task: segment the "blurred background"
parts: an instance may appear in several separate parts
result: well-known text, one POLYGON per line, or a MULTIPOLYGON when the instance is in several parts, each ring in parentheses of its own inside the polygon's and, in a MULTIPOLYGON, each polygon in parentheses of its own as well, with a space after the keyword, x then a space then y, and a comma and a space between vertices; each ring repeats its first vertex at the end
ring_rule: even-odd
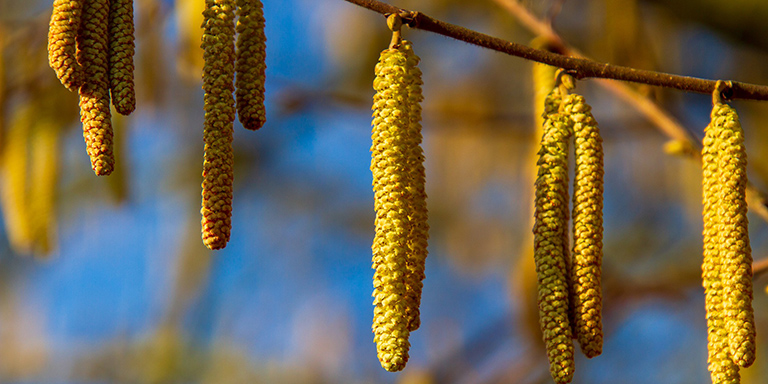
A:
MULTIPOLYGON (((47 64, 46 42, 51 0, 0 0, 0 195, 4 236, 0 236, 0 383, 551 383, 537 320, 531 229, 533 173, 538 140, 535 101, 543 86, 532 78, 532 63, 424 32, 404 29, 404 37, 414 42, 424 76, 424 140, 431 233, 421 310, 422 326, 411 335, 410 363, 402 373, 387 373, 379 366, 370 328, 372 317, 371 247, 374 215, 369 153, 373 67, 391 37, 382 16, 340 0, 264 0, 267 38, 267 124, 255 133, 235 124, 235 186, 232 239, 225 250, 209 252, 200 239, 200 184, 202 180, 201 0, 135 0, 137 110, 127 119, 114 114, 117 171, 109 177, 94 177, 84 148, 76 95, 64 90, 47 64)), ((700 165, 681 142, 672 142, 653 120, 597 80, 580 81, 577 89, 593 106, 605 144, 604 354, 590 360, 577 352, 575 383, 708 383, 704 297, 700 282, 701 242, 700 165)), ((724 78, 768 85, 768 2, 761 0, 524 0, 393 0, 389 3, 522 44, 551 45, 554 36, 539 37, 533 26, 549 19, 568 46, 600 61, 715 79, 724 78)), ((700 141, 711 110, 710 96, 631 85, 624 92, 661 106, 676 129, 700 141)), ((746 132, 750 178, 758 190, 768 191, 768 103, 734 101, 746 132)), ((742 373, 743 383, 764 383, 768 373, 768 277, 755 277, 755 316, 758 323, 758 361, 742 373)), ((768 258, 768 225, 752 205, 749 219, 754 260, 768 258)))

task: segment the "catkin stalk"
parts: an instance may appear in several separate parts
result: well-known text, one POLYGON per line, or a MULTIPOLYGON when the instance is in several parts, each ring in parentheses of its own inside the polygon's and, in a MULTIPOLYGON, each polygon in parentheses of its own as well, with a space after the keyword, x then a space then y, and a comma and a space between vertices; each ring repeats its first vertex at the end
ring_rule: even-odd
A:
POLYGON ((576 163, 573 198, 573 247, 571 272, 573 320, 573 329, 583 352, 589 359, 602 353, 602 326, 601 317, 602 305, 601 282, 602 245, 603 221, 602 217, 603 199, 603 158, 602 141, 597 123, 591 113, 591 108, 580 95, 570 94, 563 102, 563 107, 573 125, 576 163))
POLYGON ((133 58, 135 50, 134 37, 133 0, 111 0, 109 18, 109 30, 110 34, 109 49, 110 86, 112 102, 117 112, 123 115, 128 115, 134 111, 136 102, 134 82, 134 63, 133 58))
POLYGON ((230 237, 231 226, 233 171, 233 125, 235 114, 233 92, 235 51, 234 40, 235 29, 234 20, 235 0, 206 0, 205 4, 202 47, 204 51, 203 87, 205 116, 204 121, 204 155, 202 193, 202 240, 209 249, 220 249, 225 247, 230 237))
POLYGON ((84 80, 79 89, 81 118, 84 138, 94 172, 98 175, 109 175, 112 171, 114 166, 113 145, 113 136, 111 122, 108 64, 108 34, 109 0, 83 0, 83 7, 80 33, 77 40, 78 48, 77 60, 83 68, 84 80))
MULTIPOLYGON (((568 383, 572 380, 574 371, 574 353, 571 326, 569 319, 569 283, 567 255, 564 242, 568 219, 568 141, 571 135, 571 123, 566 115, 553 111, 546 116, 539 154, 537 179, 535 185, 534 255, 538 282, 538 299, 540 324, 550 364, 550 373, 557 384, 568 383)), ((552 106, 558 95, 553 93, 548 98, 552 106)))
POLYGON ((256 130, 262 127, 266 120, 266 112, 264 104, 265 91, 266 49, 266 37, 264 32, 265 22, 263 11, 263 6, 260 0, 237 0, 237 8, 238 19, 236 28, 237 34, 236 85, 236 101, 238 118, 245 128, 251 130, 256 130))
POLYGON ((408 57, 402 49, 390 48, 382 52, 375 70, 374 88, 376 92, 373 103, 372 156, 371 168, 375 198, 376 217, 375 222, 376 232, 372 248, 374 276, 374 316, 372 328, 381 366, 389 371, 403 370, 408 359, 409 341, 408 290, 407 286, 409 270, 407 266, 409 250, 408 242, 410 231, 408 209, 411 205, 408 191, 410 174, 406 167, 409 154, 407 150, 411 120, 408 85, 405 80, 408 57))
POLYGON ((54 0, 53 9, 49 25, 48 40, 48 54, 49 64, 62 84, 71 91, 77 91, 83 79, 82 69, 76 57, 77 45, 77 37, 81 22, 83 4, 84 0, 54 0))

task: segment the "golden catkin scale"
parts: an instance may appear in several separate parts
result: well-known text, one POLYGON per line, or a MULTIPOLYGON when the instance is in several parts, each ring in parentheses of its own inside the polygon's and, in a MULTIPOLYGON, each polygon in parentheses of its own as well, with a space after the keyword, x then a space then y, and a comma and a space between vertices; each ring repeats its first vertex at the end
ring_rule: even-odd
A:
POLYGON ((261 0, 237 0, 237 7, 238 19, 236 28, 237 34, 236 85, 236 101, 238 118, 245 128, 251 130, 256 130, 262 127, 266 120, 266 111, 264 106, 266 58, 266 37, 264 31, 265 22, 261 0))
MULTIPOLYGON (((539 154, 537 179, 535 185, 534 255, 538 282, 538 297, 540 325, 550 364, 550 372, 556 383, 569 383, 572 379, 574 371, 574 352, 571 327, 569 319, 569 280, 563 233, 567 225, 568 189, 568 141, 571 134, 570 120, 563 114, 553 112, 546 116, 539 154)), ((557 97, 553 94, 550 101, 557 97)))
POLYGON ((720 204, 718 211, 720 224, 719 231, 719 256, 721 260, 721 281, 723 293, 723 310, 726 321, 725 325, 728 335, 729 350, 734 363, 742 367, 749 367, 755 360, 755 328, 752 304, 753 293, 752 280, 752 259, 748 233, 747 206, 745 194, 747 181, 746 168, 747 159, 743 132, 736 111, 726 104, 716 104, 712 113, 714 124, 720 127, 718 166, 720 174, 720 204))
POLYGON ((408 105, 410 125, 407 134, 407 154, 406 166, 409 173, 407 191, 410 196, 408 211, 410 228, 408 237, 407 286, 407 309, 409 330, 414 331, 420 327, 419 309, 422 289, 422 281, 425 277, 425 263, 428 252, 428 239, 429 235, 428 214, 426 199, 425 182, 424 153, 421 147, 422 138, 421 127, 421 103, 423 99, 421 87, 423 83, 421 79, 422 73, 417 66, 420 60, 413 50, 412 44, 404 39, 399 49, 404 51, 407 57, 405 82, 408 93, 408 105))
POLYGON ((119 114, 126 115, 132 113, 135 109, 134 65, 133 58, 135 49, 134 38, 133 0, 111 0, 109 18, 109 31, 110 35, 109 48, 110 87, 113 105, 119 114))
POLYGON ((410 172, 406 167, 408 155, 407 148, 411 126, 411 117, 409 107, 409 91, 406 71, 408 58, 404 51, 399 49, 387 49, 382 52, 375 70, 374 88, 376 92, 373 102, 372 157, 371 167, 375 197, 376 218, 375 223, 376 231, 372 248, 372 266, 374 270, 374 316, 372 328, 381 366, 389 371, 403 370, 408 359, 409 342, 408 299, 408 242, 410 231, 408 210, 411 205, 408 192, 410 172))
POLYGON ((62 84, 71 91, 77 91, 83 80, 82 68, 77 61, 77 37, 81 22, 83 4, 84 0, 54 0, 53 9, 48 31, 48 54, 49 64, 62 84))
POLYGON ((572 122, 575 146, 576 167, 574 183, 573 208, 573 245, 571 274, 573 319, 575 336, 579 342, 583 353, 590 359, 602 353, 602 324, 601 319, 602 305, 601 282, 602 245, 603 221, 602 217, 603 199, 603 158, 602 141, 597 123, 591 113, 591 108, 580 95, 572 94, 563 99, 564 112, 572 122))
POLYGON ((233 91, 235 50, 234 43, 234 18, 235 0, 205 0, 202 48, 204 52, 203 88, 204 92, 204 155, 202 193, 202 240, 209 249, 220 249, 225 247, 230 237, 231 227, 233 168, 234 159, 232 145, 235 113, 233 91))
POLYGON ((114 168, 113 139, 110 105, 108 63, 108 34, 109 0, 84 0, 80 32, 77 41, 78 46, 77 59, 83 69, 84 81, 79 90, 81 118, 86 146, 93 170, 98 175, 109 175, 114 168))
POLYGON ((740 382, 739 369, 733 362, 728 347, 728 334, 725 326, 723 285, 721 275, 722 266, 719 245, 720 215, 720 171, 718 167, 720 139, 722 128, 713 112, 711 123, 706 127, 703 142, 702 156, 703 218, 703 240, 704 238, 702 273, 703 286, 705 290, 705 305, 707 316, 708 338, 708 366, 713 384, 734 384, 740 382))

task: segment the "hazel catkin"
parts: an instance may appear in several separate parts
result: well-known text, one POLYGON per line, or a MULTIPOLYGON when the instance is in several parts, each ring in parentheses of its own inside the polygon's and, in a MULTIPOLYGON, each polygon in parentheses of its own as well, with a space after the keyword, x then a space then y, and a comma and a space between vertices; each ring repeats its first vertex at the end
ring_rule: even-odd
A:
POLYGON ((82 11, 84 0, 54 0, 53 9, 49 26, 47 47, 49 64, 62 84, 71 91, 77 91, 82 83, 83 77, 82 68, 78 62, 76 54, 77 48, 77 37, 81 22, 82 11))
POLYGON ((724 308, 723 271, 720 245, 719 241, 721 202, 721 175, 718 163, 720 155, 722 125, 713 110, 712 121, 706 128, 702 152, 703 219, 704 223, 703 230, 703 253, 702 274, 703 286, 705 290, 705 305, 707 316, 708 338, 708 366, 713 384, 735 384, 740 382, 739 368, 732 360, 728 345, 728 334, 724 308))
POLYGON ((266 48, 266 37, 264 32, 265 22, 263 11, 263 6, 260 0, 237 0, 237 10, 238 18, 236 28, 237 33, 236 72, 236 102, 238 119, 246 129, 256 130, 262 127, 266 120, 266 113, 264 103, 265 92, 266 48))
POLYGON ((205 0, 202 48, 204 52, 203 89, 204 93, 204 155, 202 193, 202 240, 209 249, 220 249, 225 247, 230 237, 231 228, 233 169, 234 162, 232 144, 235 113, 233 93, 235 48, 234 43, 235 26, 234 21, 235 0, 205 0))
POLYGON ((741 367, 749 367, 755 360, 755 328, 752 304, 753 293, 752 282, 752 261, 748 230, 746 191, 747 178, 746 173, 746 151, 744 143, 744 135, 736 111, 726 104, 715 104, 712 114, 713 124, 720 127, 718 146, 718 169, 720 173, 720 203, 718 210, 720 227, 718 232, 719 254, 721 261, 721 280, 723 296, 723 308, 730 352, 733 362, 741 367))
POLYGON ((389 371, 403 370, 408 359, 409 342, 408 293, 408 261, 410 228, 408 210, 411 205, 408 192, 410 172, 406 167, 409 154, 407 150, 411 120, 408 83, 406 83, 408 58, 403 49, 390 48, 383 51, 375 68, 374 88, 376 92, 373 102, 372 156, 371 169, 372 173, 376 215, 375 222, 376 231, 372 248, 374 276, 374 316, 372 329, 377 347, 377 353, 382 367, 389 371))
MULTIPOLYGON (((537 270, 539 319, 550 365, 550 373, 557 384, 568 383, 572 380, 574 369, 574 353, 571 326, 569 319, 569 283, 567 254, 564 245, 564 232, 567 228, 568 194, 568 141, 572 133, 571 121, 566 116, 551 108, 547 108, 542 139, 537 163, 538 173, 535 185, 534 257, 537 270)), ((548 96, 548 102, 554 104, 559 95, 557 89, 548 96)))
POLYGON ((133 58, 135 49, 134 36, 133 0, 111 0, 109 16, 109 73, 112 102, 117 112, 123 115, 128 115, 134 111, 136 102, 134 82, 134 63, 133 58))
POLYGON ((82 16, 80 32, 77 41, 77 59, 83 69, 84 80, 79 89, 81 118, 84 138, 94 172, 98 175, 109 175, 114 168, 113 139, 111 120, 109 85, 108 31, 109 9, 109 0, 83 0, 82 16))
POLYGON ((409 225, 407 270, 407 313, 409 320, 409 330, 414 331, 420 327, 420 321, 419 308, 421 299, 422 281, 425 277, 425 263, 428 252, 427 248, 429 235, 428 214, 426 199, 425 180, 424 155, 421 145, 422 140, 421 125, 421 114, 422 88, 421 71, 417 66, 420 60, 413 50, 412 43, 403 39, 401 48, 405 53, 407 58, 406 63, 405 82, 408 94, 409 125, 407 133, 406 167, 409 172, 407 192, 410 196, 408 200, 410 204, 408 208, 409 225))
POLYGON ((589 359, 602 353, 602 324, 601 320, 602 304, 601 281, 602 246, 603 221, 602 217, 603 199, 603 158, 602 141, 597 123, 591 113, 591 108, 580 95, 570 94, 563 101, 564 112, 572 122, 573 126, 576 166, 574 181, 573 202, 573 247, 571 272, 573 320, 573 329, 582 351, 589 359))

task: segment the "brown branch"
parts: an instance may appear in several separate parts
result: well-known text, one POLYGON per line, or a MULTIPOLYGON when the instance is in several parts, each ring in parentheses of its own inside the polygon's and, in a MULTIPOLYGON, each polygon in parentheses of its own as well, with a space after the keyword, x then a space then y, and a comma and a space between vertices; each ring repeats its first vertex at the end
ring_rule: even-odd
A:
MULTIPOLYGON (((396 13, 400 15, 404 22, 412 28, 428 31, 507 54, 569 70, 575 78, 599 78, 625 81, 677 89, 690 92, 710 94, 714 91, 716 80, 696 78, 614 65, 576 57, 570 57, 518 44, 435 19, 422 13, 403 9, 375 0, 344 0, 385 15, 396 13)), ((734 99, 768 100, 768 87, 764 86, 734 81, 729 98, 734 99)))

